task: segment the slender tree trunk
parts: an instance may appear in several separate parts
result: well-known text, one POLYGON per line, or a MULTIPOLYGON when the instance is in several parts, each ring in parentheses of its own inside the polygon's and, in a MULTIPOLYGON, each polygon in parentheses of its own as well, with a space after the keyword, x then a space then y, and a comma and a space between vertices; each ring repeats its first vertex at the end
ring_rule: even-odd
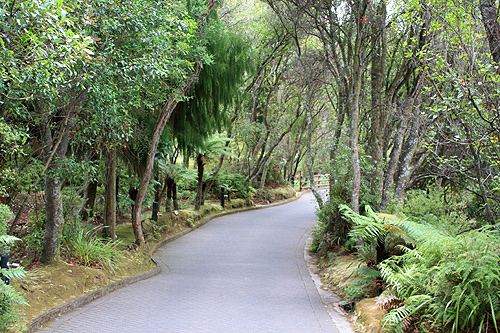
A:
POLYGON ((203 178, 204 170, 203 155, 199 153, 196 159, 197 163, 197 191, 195 199, 195 206, 194 210, 196 211, 200 210, 202 204, 203 186, 203 178))
POLYGON ((361 182, 361 173, 359 153, 359 101, 361 90, 361 70, 359 60, 359 53, 355 58, 356 60, 354 65, 353 84, 353 93, 352 104, 350 108, 350 134, 351 156, 351 163, 353 176, 352 181, 351 207, 354 212, 359 213, 359 202, 361 182))
POLYGON ((386 33, 385 25, 386 17, 386 3, 383 1, 377 5, 377 11, 372 28, 372 61, 371 72, 372 106, 372 117, 369 142, 369 152, 373 166, 373 170, 370 179, 372 195, 380 194, 383 182, 383 155, 384 139, 385 121, 386 117, 383 102, 383 96, 385 72, 385 64, 387 56, 386 33))
POLYGON ((394 180, 394 177, 400 157, 405 134, 407 130, 409 118, 414 110, 415 105, 415 101, 419 96, 423 82, 423 75, 419 75, 414 82, 414 86, 404 102, 402 108, 402 113, 400 123, 394 139, 394 144, 391 153, 388 167, 384 177, 381 201, 380 206, 380 210, 384 211, 388 206, 391 197, 391 193, 394 180))
POLYGON ((344 123, 346 111, 347 99, 347 94, 342 92, 342 89, 339 93, 338 111, 337 122, 335 132, 333 145, 330 149, 329 154, 330 172, 329 179, 329 188, 330 198, 334 197, 333 196, 335 183, 336 182, 334 170, 335 170, 335 166, 338 149, 340 143, 340 139, 342 134, 342 128, 344 123))
POLYGON ((495 0, 479 0, 479 4, 483 23, 485 28, 491 53, 493 60, 496 64, 500 64, 500 25, 498 19, 498 8, 495 0))
POLYGON ((395 197, 398 204, 402 204, 404 199, 405 190, 412 174, 418 166, 422 164, 428 153, 424 153, 418 161, 412 166, 411 164, 421 138, 421 118, 417 111, 411 118, 411 125, 408 139, 402 151, 402 156, 395 188, 395 197))
MULTIPOLYGON (((40 259, 41 263, 48 264, 56 260, 59 252, 59 238, 61 229, 64 223, 62 200, 62 184, 59 179, 50 175, 61 169, 61 160, 66 154, 70 139, 70 131, 66 130, 59 136, 57 148, 54 147, 54 144, 48 116, 44 116, 43 122, 44 142, 44 153, 47 158, 47 174, 45 180, 45 194, 46 204, 45 202, 46 218, 45 231, 40 259), (54 155, 58 158, 53 159, 54 155)), ((72 128, 75 124, 76 118, 67 121, 68 129, 72 128)))
POLYGON ((179 208, 177 196, 177 184, 174 180, 172 188, 172 198, 174 209, 175 210, 179 210, 179 208))
MULTIPOLYGON (((306 100, 304 100, 304 105, 306 109, 308 130, 307 143, 307 159, 306 161, 309 179, 311 189, 320 209, 323 207, 323 200, 321 195, 317 189, 315 184, 314 175, 314 164, 311 144, 313 132, 313 121, 310 109, 306 100)), ((307 95, 306 98, 307 100, 307 95)))
POLYGON ((104 237, 109 237, 112 241, 116 241, 116 180, 117 160, 117 156, 116 149, 111 148, 107 153, 106 161, 107 159, 106 180, 105 196, 104 233, 104 237))
POLYGON ((168 176, 166 178, 165 184, 166 182, 167 191, 166 189, 167 195, 166 199, 165 208, 166 212, 171 212, 172 197, 174 184, 174 179, 168 176))
POLYGON ((261 178, 259 184, 259 188, 261 188, 261 189, 265 187, 265 184, 267 176, 269 166, 270 162, 270 159, 268 159, 266 163, 264 165, 261 178))

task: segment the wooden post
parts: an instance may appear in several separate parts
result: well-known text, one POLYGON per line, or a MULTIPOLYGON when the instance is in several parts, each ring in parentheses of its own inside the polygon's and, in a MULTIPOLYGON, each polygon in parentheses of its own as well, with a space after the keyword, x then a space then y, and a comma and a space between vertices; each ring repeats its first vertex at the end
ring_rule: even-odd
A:
POLYGON ((299 190, 301 193, 302 189, 302 171, 300 171, 299 176, 299 190))

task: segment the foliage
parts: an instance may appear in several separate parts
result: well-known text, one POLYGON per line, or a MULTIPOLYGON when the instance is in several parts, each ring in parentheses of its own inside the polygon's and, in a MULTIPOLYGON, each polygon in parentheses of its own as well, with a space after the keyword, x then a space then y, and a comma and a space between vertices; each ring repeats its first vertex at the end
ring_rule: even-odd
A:
POLYGON ((76 221, 80 219, 79 213, 82 206, 84 202, 81 196, 75 188, 71 187, 65 187, 63 190, 63 209, 65 221, 76 221))
POLYGON ((295 195, 295 191, 292 187, 283 186, 285 187, 269 188, 264 188, 256 190, 253 196, 254 200, 258 202, 266 202, 268 203, 281 200, 289 199, 295 195))
POLYGON ((419 224, 406 225, 408 231, 412 231, 417 247, 413 249, 407 248, 402 256, 395 256, 386 260, 379 265, 383 278, 394 291, 397 297, 404 301, 404 306, 389 312, 384 321, 397 332, 404 318, 419 316, 422 325, 426 324, 441 329, 448 329, 454 332, 464 332, 481 331, 488 327, 497 331, 496 323, 500 312, 500 296, 498 292, 500 285, 500 254, 498 250, 500 246, 499 233, 496 228, 490 227, 469 231, 456 236, 447 235, 435 227, 418 228, 419 224))
POLYGON ((12 124, 7 123, 4 118, 0 117, 0 165, 4 165, 0 170, 0 196, 9 196, 12 185, 13 182, 17 182, 18 176, 16 175, 15 164, 17 157, 22 156, 24 152, 23 149, 23 145, 26 141, 27 135, 23 130, 12 124))
POLYGON ((34 211, 30 213, 31 217, 25 228, 26 234, 23 238, 23 242, 25 246, 28 251, 40 252, 42 249, 42 244, 45 230, 46 216, 41 212, 34 211))
MULTIPOLYGON (((2 280, 0 280, 0 331, 4 332, 9 330, 11 325, 15 324, 18 320, 18 313, 11 307, 15 304, 27 304, 22 296, 12 285, 8 285, 2 280)), ((0 277, 7 278, 10 280, 17 280, 21 279, 25 276, 24 267, 19 267, 10 269, 0 268, 0 277)), ((19 240, 17 237, 10 236, 6 234, 3 227, 0 231, 0 255, 8 252, 10 245, 19 240)), ((0 227, 13 216, 7 206, 0 204, 0 227)))
POLYGON ((106 242, 98 238, 96 234, 97 228, 92 228, 87 230, 84 228, 79 228, 76 232, 66 239, 65 242, 70 253, 80 264, 91 267, 102 266, 108 269, 113 269, 118 259, 122 258, 123 256, 117 248, 119 244, 118 242, 106 242))
POLYGON ((225 187, 229 191, 231 191, 231 196, 242 198, 248 198, 250 194, 249 193, 248 183, 244 175, 239 174, 225 173, 219 173, 217 177, 214 189, 215 191, 219 191, 221 187, 225 187))
POLYGON ((1 204, 0 205, 0 234, 6 234, 7 232, 7 224, 9 221, 13 216, 13 214, 9 207, 5 205, 1 204))
MULTIPOLYGON (((7 285, 0 279, 0 332, 6 332, 10 331, 13 325, 19 322, 19 314, 14 307, 15 304, 27 304, 21 294, 11 284, 7 285)), ((0 269, 0 275, 10 279, 12 281, 21 279, 25 276, 24 267, 17 267, 19 268, 5 269, 0 269)), ((0 242, 2 238, 0 234, 0 242)))
MULTIPOLYGON (((324 254, 345 243, 348 239, 348 234, 351 228, 351 224, 346 220, 342 218, 338 207, 339 203, 335 197, 331 197, 329 201, 324 205, 322 209, 317 211, 316 213, 318 217, 318 223, 313 232, 313 239, 311 251, 321 253, 319 254, 324 254)), ((347 250, 351 250, 348 247, 347 250)))
POLYGON ((437 226, 448 231, 453 234, 457 234, 478 227, 478 222, 467 218, 467 203, 466 198, 461 198, 458 193, 454 193, 436 185, 431 185, 425 190, 419 190, 419 189, 408 191, 403 205, 389 207, 388 211, 400 215, 405 216, 415 221, 423 222, 437 226))

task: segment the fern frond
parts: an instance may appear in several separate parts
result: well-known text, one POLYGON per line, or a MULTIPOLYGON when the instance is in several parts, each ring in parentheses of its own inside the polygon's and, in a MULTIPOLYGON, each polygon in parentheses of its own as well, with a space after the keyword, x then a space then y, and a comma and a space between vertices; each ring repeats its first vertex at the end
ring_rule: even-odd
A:
POLYGON ((443 238, 450 237, 441 230, 433 226, 415 222, 407 219, 401 219, 392 221, 393 224, 398 227, 402 230, 402 237, 406 243, 416 246, 427 241, 439 241, 443 238))
POLYGON ((402 300, 394 294, 390 293, 391 294, 382 295, 377 298, 376 303, 381 309, 389 311, 400 307, 404 304, 402 300))
POLYGON ((17 280, 24 278, 26 274, 24 268, 25 267, 17 267, 19 268, 5 269, 4 268, 0 269, 0 274, 10 279, 17 280))
POLYGON ((384 317, 382 321, 383 325, 382 328, 388 332, 403 333, 405 328, 404 324, 405 324, 404 320, 409 316, 413 309, 409 306, 404 305, 404 306, 399 307, 388 312, 384 317))
POLYGON ((2 243, 6 245, 9 245, 15 242, 20 240, 20 239, 14 236, 4 234, 0 234, 0 244, 2 243))
POLYGON ((8 285, 4 283, 0 283, 0 300, 4 300, 10 302, 10 303, 23 304, 25 305, 28 304, 22 296, 12 285, 8 285))

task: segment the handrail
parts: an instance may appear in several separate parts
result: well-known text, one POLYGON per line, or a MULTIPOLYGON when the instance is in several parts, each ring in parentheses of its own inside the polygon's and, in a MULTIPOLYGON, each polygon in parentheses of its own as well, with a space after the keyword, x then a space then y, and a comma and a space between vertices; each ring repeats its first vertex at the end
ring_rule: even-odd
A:
MULTIPOLYGON (((314 178, 314 185, 317 187, 321 187, 328 186, 329 184, 329 179, 330 175, 328 174, 317 174, 313 176, 314 178)), ((296 175, 294 179, 299 181, 299 191, 301 191, 304 189, 311 189, 309 177, 303 177, 302 172, 297 175, 296 175)))

